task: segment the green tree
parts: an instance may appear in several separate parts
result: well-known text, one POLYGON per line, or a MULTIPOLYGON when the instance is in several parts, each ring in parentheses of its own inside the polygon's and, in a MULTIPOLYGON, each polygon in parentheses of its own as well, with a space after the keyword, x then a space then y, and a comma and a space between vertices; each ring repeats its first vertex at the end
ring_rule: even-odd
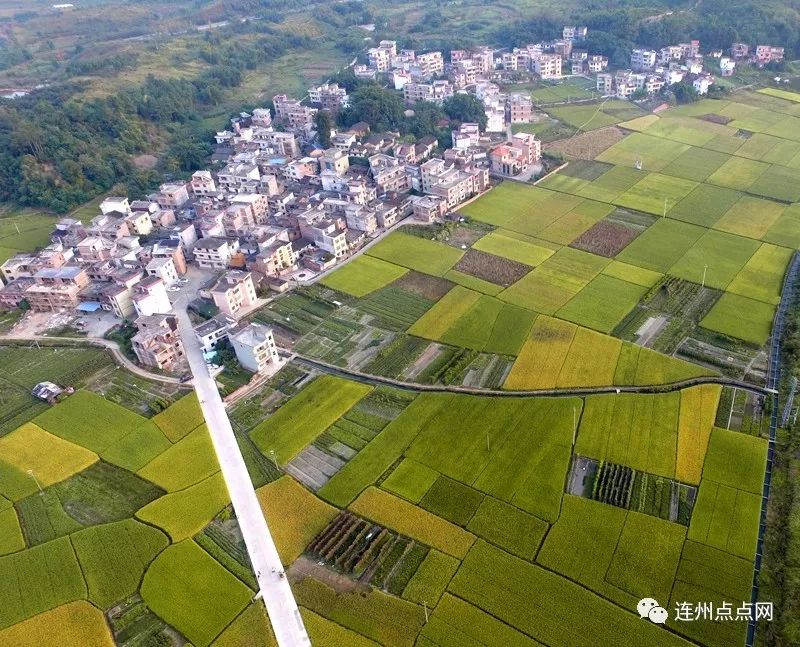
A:
POLYGON ((680 104, 690 103, 698 100, 699 96, 693 85, 687 82, 683 81, 669 86, 675 96, 677 102, 680 104))
POLYGON ((487 119, 483 103, 474 96, 469 94, 456 94, 445 101, 443 105, 444 112, 452 119, 461 122, 478 123, 481 129, 484 130, 487 124, 487 119))
POLYGON ((351 95, 350 106, 341 112, 339 118, 341 125, 350 126, 360 121, 366 122, 372 130, 380 131, 400 128, 404 119, 404 106, 399 94, 381 87, 373 82, 360 87, 351 95))
POLYGON ((433 136, 438 137, 440 129, 438 124, 446 115, 443 109, 434 103, 422 101, 415 104, 413 108, 415 115, 409 120, 408 129, 415 137, 420 138, 426 136, 433 136))
POLYGON ((315 116, 315 125, 318 136, 319 142, 322 147, 328 149, 331 145, 331 130, 333 126, 333 121, 329 112, 321 110, 318 110, 315 116))

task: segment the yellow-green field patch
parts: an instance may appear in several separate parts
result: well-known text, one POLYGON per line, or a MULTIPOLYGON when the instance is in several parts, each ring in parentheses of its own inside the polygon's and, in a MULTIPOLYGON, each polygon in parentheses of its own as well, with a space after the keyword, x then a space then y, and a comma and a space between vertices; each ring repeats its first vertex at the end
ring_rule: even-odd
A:
POLYGON ((442 243, 398 232, 394 232, 368 250, 367 255, 380 259, 389 263, 435 276, 443 276, 445 272, 458 262, 463 253, 455 248, 442 243))
POLYGON ((705 282, 706 286, 724 290, 760 246, 758 241, 724 232, 712 230, 707 230, 700 238, 668 272, 673 275, 697 283, 705 282))
POLYGON ((529 337, 524 344, 504 384, 504 388, 513 390, 554 388, 577 329, 574 324, 543 315, 538 317, 534 323, 529 337))
POLYGON ((566 247, 561 249, 524 277, 497 296, 504 301, 545 314, 553 314, 564 305, 596 276, 611 260, 579 250, 566 247))
POLYGON ((257 494, 260 504, 269 523, 270 531, 283 564, 290 564, 297 558, 316 535, 323 530, 338 513, 337 509, 319 499, 289 476, 285 476, 258 489, 257 494))
POLYGON ((790 249, 764 243, 759 248, 727 287, 727 291, 775 305, 779 303, 785 272, 793 252, 790 249))
POLYGON ((640 211, 657 215, 663 215, 673 205, 690 193, 698 184, 698 182, 656 173, 651 173, 615 199, 613 203, 640 211))
POLYGON ((612 262, 603 269, 602 274, 616 278, 644 287, 649 288, 655 285, 661 278, 664 274, 625 263, 613 259, 612 262))
POLYGON ((760 346, 766 343, 769 337, 776 306, 731 293, 724 293, 700 323, 702 327, 760 346))
POLYGON ((461 559, 465 557, 475 540, 475 536, 459 527, 424 510, 406 501, 374 487, 369 487, 349 506, 353 512, 382 525, 389 527, 404 535, 418 540, 445 553, 461 559))
POLYGON ((114 647, 115 643, 105 618, 103 612, 86 601, 80 600, 59 606, 0 631, 0 644, 21 647, 42 647, 46 645, 93 647, 114 647))
POLYGON ((482 294, 458 285, 453 288, 417 321, 409 329, 410 334, 434 340, 441 339, 445 332, 479 300, 482 294))
POLYGON ((472 248, 506 258, 532 266, 537 266, 554 254, 553 250, 543 247, 532 242, 508 235, 504 230, 500 229, 485 235, 474 244, 472 248))
POLYGON ((714 173, 707 178, 707 182, 715 185, 745 191, 769 168, 769 165, 762 162, 739 157, 733 157, 726 162, 714 173))
POLYGON ((93 452, 49 433, 34 423, 26 423, 15 431, 0 439, 0 493, 12 500, 19 500, 37 491, 39 486, 44 487, 64 480, 90 466, 98 460, 98 456, 93 452))
POLYGON ((756 239, 762 238, 783 213, 786 206, 775 202, 750 196, 744 196, 734 205, 714 224, 714 228, 731 233, 756 239))
POLYGON ((401 277, 408 272, 408 269, 367 255, 361 255, 327 276, 321 281, 324 285, 357 297, 361 297, 387 285, 401 277))
POLYGON ((700 184, 684 198, 669 209, 667 213, 668 217, 704 227, 711 227, 737 203, 743 195, 739 192, 731 189, 705 184, 700 184))
POLYGON ((613 384, 616 366, 622 345, 621 340, 584 328, 578 328, 563 365, 557 383, 557 387, 600 386, 613 384))
POLYGON ((681 390, 676 469, 675 479, 686 483, 699 484, 709 439, 715 418, 721 390, 720 385, 703 385, 681 390))
POLYGON ((623 280, 601 274, 596 277, 563 307, 555 313, 558 317, 601 332, 610 333, 616 326, 636 305, 647 290, 646 288, 623 280))

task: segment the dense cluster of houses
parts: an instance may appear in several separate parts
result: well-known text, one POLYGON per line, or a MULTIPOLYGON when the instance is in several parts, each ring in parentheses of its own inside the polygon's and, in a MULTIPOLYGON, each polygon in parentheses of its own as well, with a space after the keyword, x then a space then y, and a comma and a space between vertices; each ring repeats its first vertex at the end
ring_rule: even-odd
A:
POLYGON ((347 92, 331 83, 310 91, 311 107, 284 95, 274 97, 274 111, 259 108, 231 119, 231 129, 217 133, 213 170, 196 171, 188 181, 167 182, 145 200, 131 202, 125 197, 107 197, 99 206, 99 213, 87 222, 68 216, 58 222, 47 247, 36 252, 18 254, 0 265, 5 285, 0 290, 0 307, 26 306, 35 311, 88 313, 106 311, 120 320, 133 320, 137 330, 131 344, 142 365, 177 371, 185 359, 170 296, 188 282, 187 271, 195 265, 205 282, 199 293, 216 304, 220 313, 199 326, 196 333, 206 351, 221 339, 228 339, 243 367, 261 372, 278 361, 272 330, 258 324, 241 325, 236 321, 258 305, 258 292, 288 290, 293 275, 308 270, 308 275, 326 270, 407 216, 426 223, 442 219, 460 204, 489 188, 490 174, 517 175, 539 159, 541 147, 533 135, 520 134, 500 145, 473 123, 463 123, 452 133, 453 147, 440 152, 436 139, 427 136, 411 144, 397 133, 371 133, 363 122, 333 135, 330 149, 317 147, 314 115, 319 108, 335 112, 348 104, 347 92))
POLYGON ((666 86, 686 81, 690 83, 699 95, 705 95, 714 81, 714 75, 707 70, 718 68, 721 77, 733 76, 737 62, 762 66, 770 62, 783 60, 785 48, 768 45, 757 45, 751 54, 750 45, 743 43, 733 43, 727 54, 719 49, 712 49, 705 55, 701 54, 699 40, 692 41, 669 46, 659 49, 633 48, 630 58, 630 69, 617 71, 613 74, 606 72, 597 74, 597 89, 603 96, 614 96, 621 99, 628 99, 638 92, 649 95, 656 93, 666 86), (709 66, 709 59, 714 63, 709 66))

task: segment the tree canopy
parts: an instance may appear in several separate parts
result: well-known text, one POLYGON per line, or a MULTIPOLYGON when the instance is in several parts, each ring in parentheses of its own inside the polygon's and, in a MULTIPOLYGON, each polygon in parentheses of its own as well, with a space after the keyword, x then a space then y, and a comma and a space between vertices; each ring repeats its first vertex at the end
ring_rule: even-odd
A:
POLYGON ((443 108, 445 113, 452 119, 461 122, 478 123, 483 130, 487 124, 487 119, 483 103, 473 95, 458 93, 444 101, 443 108))

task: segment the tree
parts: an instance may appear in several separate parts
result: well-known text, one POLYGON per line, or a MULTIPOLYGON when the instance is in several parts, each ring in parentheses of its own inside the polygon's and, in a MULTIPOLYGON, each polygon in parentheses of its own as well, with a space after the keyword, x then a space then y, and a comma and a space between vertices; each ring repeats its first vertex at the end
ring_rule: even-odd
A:
POLYGON ((683 81, 669 86, 675 96, 677 103, 681 104, 694 102, 698 100, 699 96, 693 85, 687 82, 683 81))
POLYGON ((443 105, 444 112, 452 119, 461 122, 478 123, 481 129, 484 130, 487 124, 487 119, 483 103, 474 96, 467 94, 456 94, 445 101, 443 105))
POLYGON ((408 127, 409 131, 417 138, 421 138, 425 136, 433 136, 438 137, 440 129, 438 125, 439 121, 446 117, 445 113, 442 108, 435 104, 430 102, 421 101, 414 104, 414 116, 410 119, 408 127))
POLYGON ((377 131, 396 129, 400 127, 404 119, 404 107, 400 96, 395 92, 385 89, 374 83, 370 83, 360 87, 351 95, 350 106, 341 112, 339 118, 340 123, 345 126, 351 126, 360 121, 366 122, 372 130, 377 131))
POLYGON ((322 110, 318 110, 315 116, 315 125, 321 147, 328 149, 331 145, 331 130, 333 126, 333 121, 329 112, 322 110))

